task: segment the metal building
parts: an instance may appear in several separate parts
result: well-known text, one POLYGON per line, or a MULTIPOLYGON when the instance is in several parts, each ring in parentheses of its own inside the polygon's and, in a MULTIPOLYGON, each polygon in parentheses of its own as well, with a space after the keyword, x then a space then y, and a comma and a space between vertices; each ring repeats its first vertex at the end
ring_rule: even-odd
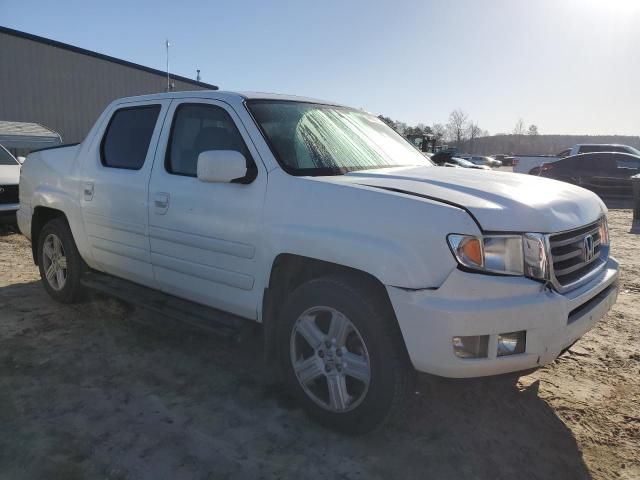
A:
MULTIPOLYGON (((59 42, 0 26, 0 121, 13 121, 38 123, 59 133, 65 143, 81 142, 98 116, 111 101, 121 97, 166 91, 167 81, 165 72, 59 42)), ((170 78, 173 90, 189 90, 218 89, 216 86, 172 74, 170 78)))

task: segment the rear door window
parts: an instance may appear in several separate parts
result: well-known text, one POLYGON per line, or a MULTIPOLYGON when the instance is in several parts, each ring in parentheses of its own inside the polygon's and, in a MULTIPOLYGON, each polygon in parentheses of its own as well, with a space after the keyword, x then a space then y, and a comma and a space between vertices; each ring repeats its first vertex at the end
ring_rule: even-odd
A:
POLYGON ((143 105, 145 106, 123 108, 116 111, 110 121, 101 143, 101 162, 105 167, 134 170, 140 170, 144 164, 160 110, 161 105, 143 105))

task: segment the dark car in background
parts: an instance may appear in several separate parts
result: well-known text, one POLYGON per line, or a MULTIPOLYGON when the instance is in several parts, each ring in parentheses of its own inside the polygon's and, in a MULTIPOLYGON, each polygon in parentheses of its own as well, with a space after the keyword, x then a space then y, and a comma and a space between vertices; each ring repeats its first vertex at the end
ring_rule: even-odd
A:
POLYGON ((567 157, 552 163, 546 163, 532 170, 530 174, 554 179, 577 185, 593 191, 602 196, 619 196, 630 197, 632 193, 632 183, 630 177, 640 173, 640 156, 625 153, 609 152, 584 153, 567 157))
POLYGON ((490 156, 492 157, 491 158, 501 162, 503 167, 504 166, 513 166, 513 156, 511 156, 503 154, 495 154, 490 156))

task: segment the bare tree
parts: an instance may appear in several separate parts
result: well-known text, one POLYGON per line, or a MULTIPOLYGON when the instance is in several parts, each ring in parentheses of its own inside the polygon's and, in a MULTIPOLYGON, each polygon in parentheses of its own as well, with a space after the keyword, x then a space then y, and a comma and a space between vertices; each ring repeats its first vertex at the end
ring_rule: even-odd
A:
POLYGON ((527 134, 531 136, 536 136, 539 134, 538 129, 538 128, 535 124, 531 124, 528 129, 527 134))
POLYGON ((395 129, 399 134, 404 135, 408 127, 408 126, 405 122, 397 121, 395 123, 395 129))
POLYGON ((383 115, 378 115, 378 118, 385 123, 394 130, 396 127, 396 122, 392 119, 390 117, 386 117, 383 115))
POLYGON ((482 130, 475 121, 469 121, 468 126, 468 133, 470 149, 470 153, 475 153, 475 144, 474 140, 482 135, 482 130))
POLYGON ((431 128, 432 131, 436 138, 438 142, 440 142, 444 140, 446 136, 446 127, 443 125, 438 123, 434 123, 431 128))
POLYGON ((524 121, 521 117, 516 123, 513 132, 514 135, 524 135, 526 132, 526 126, 524 121))
POLYGON ((450 113, 449 120, 447 127, 451 139, 455 142, 456 146, 459 147, 465 139, 467 128, 468 115, 460 109, 457 109, 450 113))

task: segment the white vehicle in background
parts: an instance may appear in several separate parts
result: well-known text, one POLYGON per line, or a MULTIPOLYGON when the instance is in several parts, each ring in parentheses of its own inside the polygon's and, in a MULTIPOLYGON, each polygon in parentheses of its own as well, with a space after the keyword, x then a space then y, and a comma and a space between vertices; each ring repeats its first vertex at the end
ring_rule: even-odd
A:
POLYGON ((490 156, 472 156, 466 159, 477 166, 487 166, 491 168, 498 168, 502 166, 502 162, 490 156))
POLYGON ((16 222, 16 213, 19 207, 19 193, 18 195, 21 164, 7 149, 0 145, 0 222, 16 222))
POLYGON ((552 163, 566 157, 584 153, 607 152, 629 153, 633 155, 640 156, 640 151, 630 146, 618 144, 575 144, 572 148, 563 150, 556 155, 518 155, 514 156, 513 165, 513 172, 529 174, 535 168, 540 166, 545 163, 552 163))
POLYGON ((18 222, 22 233, 30 239, 45 290, 58 302, 76 302, 88 277, 97 275, 139 289, 202 309, 199 317, 211 322, 222 315, 263 324, 265 350, 278 358, 290 391, 314 418, 331 427, 356 434, 370 431, 402 408, 416 371, 448 377, 476 377, 530 369, 550 363, 605 316, 617 298, 618 263, 610 256, 605 204, 592 192, 544 178, 468 168, 439 168, 378 118, 363 111, 321 101, 281 95, 201 91, 149 95, 118 100, 109 105, 80 145, 37 152, 29 156, 23 167, 18 222))

